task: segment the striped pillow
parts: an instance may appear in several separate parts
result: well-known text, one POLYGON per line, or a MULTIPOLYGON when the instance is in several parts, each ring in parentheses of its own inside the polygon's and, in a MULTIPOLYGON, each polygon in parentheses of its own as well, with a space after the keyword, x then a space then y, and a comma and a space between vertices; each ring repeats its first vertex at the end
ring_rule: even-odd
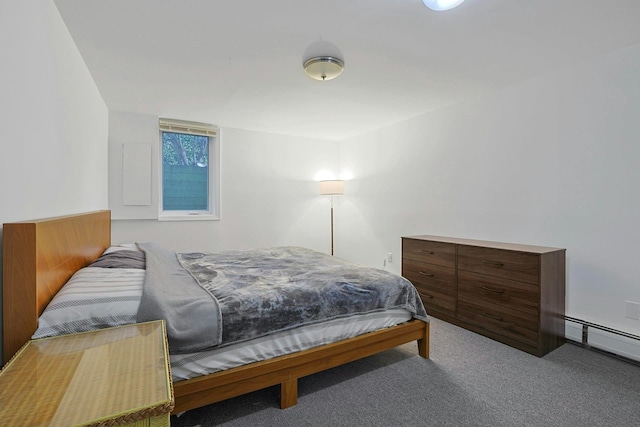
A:
POLYGON ((34 335, 33 339, 81 332, 126 324, 135 323, 142 293, 145 270, 136 269, 85 267, 74 274, 58 293, 53 298, 40 317, 38 327, 34 335))

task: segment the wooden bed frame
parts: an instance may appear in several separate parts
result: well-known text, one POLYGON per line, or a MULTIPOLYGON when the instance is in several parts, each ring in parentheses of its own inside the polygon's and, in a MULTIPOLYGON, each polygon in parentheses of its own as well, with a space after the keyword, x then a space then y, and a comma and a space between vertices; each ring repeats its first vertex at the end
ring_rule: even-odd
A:
MULTIPOLYGON (((24 222, 3 224, 3 335, 4 357, 5 363, 28 341, 37 328, 38 318, 48 303, 73 273, 95 259, 110 245, 111 227, 111 211, 99 211, 75 215, 24 222)), ((280 407, 285 408, 297 404, 297 379, 302 377, 350 362, 416 340, 420 356, 429 358, 429 324, 419 320, 412 320, 403 324, 303 351, 195 378, 174 383, 175 401, 174 413, 195 408, 275 385, 281 385, 280 407)))

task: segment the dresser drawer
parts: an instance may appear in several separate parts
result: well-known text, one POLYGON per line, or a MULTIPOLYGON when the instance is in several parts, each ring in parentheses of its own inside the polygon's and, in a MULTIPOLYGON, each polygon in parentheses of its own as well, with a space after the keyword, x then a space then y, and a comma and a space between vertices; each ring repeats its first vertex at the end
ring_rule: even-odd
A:
POLYGON ((402 273, 404 277, 411 281, 418 291, 428 311, 431 309, 438 311, 447 311, 451 314, 455 314, 456 304, 456 293, 455 270, 452 268, 405 259, 403 259, 402 273))
POLYGON ((533 284, 515 281, 464 271, 459 271, 458 276, 458 294, 462 297, 472 300, 505 306, 529 312, 533 319, 537 318, 539 306, 539 287, 533 284))
POLYGON ((422 284, 416 284, 415 286, 424 304, 428 315, 431 309, 432 310, 443 312, 447 312, 453 315, 456 309, 456 297, 445 292, 440 288, 422 284))
POLYGON ((535 284, 539 284, 539 256, 535 254, 472 246, 460 245, 458 248, 458 269, 507 279, 520 281, 535 284))
POLYGON ((403 259, 407 259, 439 265, 452 268, 455 268, 456 258, 456 245, 448 243, 424 240, 405 239, 403 241, 403 246, 402 251, 403 259))
POLYGON ((455 269, 438 265, 421 262, 409 259, 403 259, 402 270, 402 275, 414 284, 419 283, 433 285, 438 287, 450 289, 451 291, 455 291, 455 269))
POLYGON ((459 319, 463 320, 507 337, 513 338, 529 344, 535 345, 538 340, 538 318, 528 313, 506 307, 501 307, 495 304, 488 304, 471 298, 468 294, 459 295, 457 303, 458 307, 457 315, 459 319))

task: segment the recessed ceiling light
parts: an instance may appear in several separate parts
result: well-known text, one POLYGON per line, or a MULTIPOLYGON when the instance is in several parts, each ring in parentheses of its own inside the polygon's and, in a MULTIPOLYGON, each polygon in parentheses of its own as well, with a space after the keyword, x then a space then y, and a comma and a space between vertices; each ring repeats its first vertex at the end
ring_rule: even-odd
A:
POLYGON ((444 11, 452 9, 460 5, 465 0, 423 0, 423 3, 429 8, 435 11, 444 11))

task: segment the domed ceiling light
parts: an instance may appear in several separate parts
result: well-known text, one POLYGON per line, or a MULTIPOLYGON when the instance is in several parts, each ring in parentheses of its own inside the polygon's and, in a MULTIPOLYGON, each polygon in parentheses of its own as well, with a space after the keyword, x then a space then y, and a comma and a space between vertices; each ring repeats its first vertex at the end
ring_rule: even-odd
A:
POLYGON ((464 0, 423 0, 423 3, 429 8, 435 11, 444 11, 452 9, 458 6, 464 2, 464 0))
POLYGON ((344 71, 344 63, 341 59, 331 56, 318 56, 306 60, 303 65, 305 73, 310 77, 316 80, 324 81, 333 79, 339 76, 344 71))

